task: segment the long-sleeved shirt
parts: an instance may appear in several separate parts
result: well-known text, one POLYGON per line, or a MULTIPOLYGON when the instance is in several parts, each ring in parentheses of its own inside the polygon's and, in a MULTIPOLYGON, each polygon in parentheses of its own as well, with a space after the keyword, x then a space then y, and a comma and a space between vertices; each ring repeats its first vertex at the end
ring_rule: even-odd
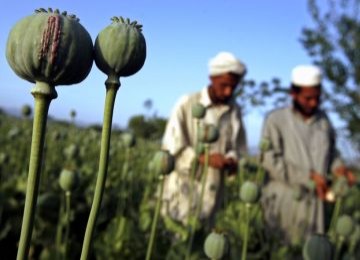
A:
POLYGON ((231 157, 237 160, 241 155, 247 152, 246 138, 245 129, 242 120, 241 111, 239 107, 236 103, 217 105, 213 104, 209 96, 207 86, 200 91, 192 95, 186 95, 181 98, 174 107, 170 118, 167 125, 163 139, 163 149, 167 149, 172 154, 176 156, 176 169, 182 172, 189 172, 191 163, 195 156, 195 151, 197 131, 197 125, 196 121, 192 116, 192 108, 193 104, 198 103, 202 104, 206 109, 205 117, 201 121, 201 123, 213 124, 219 128, 220 137, 215 143, 211 144, 211 151, 222 153, 227 157, 231 157))
POLYGON ((264 153, 263 165, 269 171, 271 179, 290 184, 307 184, 310 179, 309 175, 312 170, 324 176, 342 163, 335 146, 335 133, 328 118, 324 112, 320 111, 317 114, 305 121, 299 114, 289 107, 273 111, 267 117, 263 129, 262 138, 270 140, 271 146, 270 150, 264 153))
POLYGON ((291 107, 274 110, 269 113, 264 123, 262 135, 262 138, 270 141, 270 148, 262 154, 262 163, 269 175, 269 181, 266 185, 263 190, 262 202, 265 215, 268 225, 274 228, 281 233, 287 242, 302 238, 311 233, 324 231, 324 224, 323 203, 318 199, 314 193, 304 197, 299 201, 295 201, 293 197, 294 187, 299 186, 306 187, 310 180, 310 172, 314 171, 321 175, 325 176, 334 169, 342 164, 342 162, 336 149, 334 130, 328 118, 324 112, 320 111, 310 118, 306 120, 291 107))
MULTIPOLYGON (((178 101, 173 110, 165 131, 162 148, 168 150, 171 154, 175 156, 175 170, 165 179, 162 214, 168 215, 177 220, 184 222, 189 214, 189 208, 193 212, 200 199, 201 184, 195 179, 195 192, 190 195, 190 175, 192 162, 195 158, 195 153, 197 138, 197 120, 192 117, 192 108, 193 104, 200 103, 206 108, 205 118, 201 119, 200 124, 214 124, 218 129, 220 134, 218 140, 210 145, 210 153, 219 153, 237 160, 247 152, 246 138, 245 129, 242 121, 240 108, 234 103, 215 105, 210 99, 207 86, 200 91, 194 94, 184 96, 178 101)), ((201 219, 213 218, 220 200, 223 187, 222 176, 220 171, 209 167, 200 217, 201 219)))

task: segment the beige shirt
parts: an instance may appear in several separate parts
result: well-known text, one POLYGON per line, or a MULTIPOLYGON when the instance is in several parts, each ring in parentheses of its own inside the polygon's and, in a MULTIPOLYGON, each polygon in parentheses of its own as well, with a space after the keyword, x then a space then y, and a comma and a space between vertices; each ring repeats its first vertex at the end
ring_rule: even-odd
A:
POLYGON ((270 175, 273 180, 281 181, 290 185, 295 184, 307 184, 309 180, 309 174, 311 170, 323 175, 327 175, 333 168, 342 164, 341 160, 335 146, 335 133, 328 118, 324 112, 319 112, 311 118, 305 121, 302 117, 291 108, 286 108, 273 111, 267 116, 264 126, 262 137, 270 140, 272 145, 272 149, 265 153, 263 163, 266 169, 269 170, 270 175))
POLYGON ((311 170, 325 176, 335 168, 341 165, 342 162, 335 147, 335 134, 329 120, 324 112, 320 111, 310 119, 305 120, 290 107, 276 110, 269 113, 265 121, 263 129, 262 137, 270 141, 271 145, 270 149, 262 154, 262 163, 269 175, 269 180, 263 189, 262 197, 261 199, 268 227, 275 230, 271 234, 279 234, 279 238, 288 243, 301 241, 314 232, 324 233, 324 217, 323 202, 317 198, 315 192, 308 193, 299 201, 295 201, 293 194, 295 186, 306 187, 310 180, 310 174, 311 170))
POLYGON ((195 147, 197 132, 196 120, 192 116, 192 104, 199 103, 206 107, 206 113, 205 117, 200 123, 213 124, 219 128, 220 136, 217 142, 211 144, 211 151, 221 153, 227 157, 231 157, 237 160, 241 155, 247 152, 245 129, 242 120, 240 108, 234 103, 227 105, 213 105, 208 93, 208 88, 206 87, 199 92, 192 95, 188 95, 184 96, 178 101, 173 110, 167 125, 163 139, 163 149, 167 149, 172 154, 176 156, 176 170, 186 173, 190 171, 191 162, 195 156, 195 147))
MULTIPOLYGON (((183 96, 177 103, 173 110, 165 131, 162 148, 167 150, 176 157, 175 170, 165 178, 162 212, 163 215, 167 215, 176 220, 186 223, 187 216, 194 213, 196 206, 200 201, 201 185, 200 181, 195 179, 194 193, 190 195, 190 175, 192 162, 195 158, 195 151, 197 131, 197 121, 192 116, 192 105, 196 103, 200 103, 207 108, 205 117, 201 119, 200 124, 213 124, 219 128, 220 136, 218 140, 210 145, 210 153, 220 153, 227 157, 231 157, 237 160, 247 152, 245 133, 245 129, 242 121, 240 108, 234 103, 226 105, 214 105, 209 96, 207 86, 199 92, 191 95, 183 96)), ((219 170, 209 167, 205 187, 205 191, 200 214, 200 219, 213 219, 214 216, 221 200, 223 187, 222 175, 219 170)))

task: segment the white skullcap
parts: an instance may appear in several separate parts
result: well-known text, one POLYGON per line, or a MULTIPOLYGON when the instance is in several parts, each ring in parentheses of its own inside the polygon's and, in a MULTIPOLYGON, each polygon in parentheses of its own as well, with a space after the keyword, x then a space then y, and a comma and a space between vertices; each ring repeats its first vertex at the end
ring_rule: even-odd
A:
POLYGON ((217 76, 223 74, 229 73, 233 73, 241 76, 245 75, 246 71, 246 69, 245 65, 232 54, 228 52, 220 52, 213 58, 209 61, 209 72, 210 76, 217 76))
POLYGON ((297 66, 292 70, 291 81, 294 85, 302 87, 311 87, 318 86, 321 82, 322 78, 322 74, 320 68, 316 66, 312 65, 301 65, 297 66))

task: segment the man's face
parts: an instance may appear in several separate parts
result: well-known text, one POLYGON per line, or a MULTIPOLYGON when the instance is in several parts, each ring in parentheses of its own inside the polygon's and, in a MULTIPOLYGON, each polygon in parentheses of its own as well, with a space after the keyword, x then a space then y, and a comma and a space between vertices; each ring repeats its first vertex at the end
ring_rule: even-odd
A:
POLYGON ((239 82, 241 76, 230 73, 221 75, 217 76, 214 76, 210 77, 211 82, 210 91, 210 96, 213 102, 215 103, 219 103, 223 104, 227 103, 231 100, 233 93, 237 86, 239 82))
POLYGON ((319 87, 312 87, 310 88, 300 88, 299 92, 295 91, 291 91, 291 95, 293 99, 294 108, 298 111, 304 116, 306 117, 310 117, 314 115, 318 110, 320 104, 321 88, 319 87))

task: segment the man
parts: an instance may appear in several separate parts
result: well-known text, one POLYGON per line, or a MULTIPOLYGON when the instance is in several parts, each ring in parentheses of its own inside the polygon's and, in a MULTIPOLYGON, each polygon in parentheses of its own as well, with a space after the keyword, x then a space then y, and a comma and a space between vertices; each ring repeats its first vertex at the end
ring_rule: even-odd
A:
POLYGON ((187 223, 188 214, 194 215, 195 209, 200 200, 201 186, 200 178, 196 178, 193 193, 190 183, 191 166, 194 160, 198 160, 200 164, 204 164, 204 155, 196 159, 197 125, 196 121, 192 116, 192 104, 202 104, 206 109, 205 117, 201 120, 201 124, 212 124, 218 127, 220 138, 210 146, 209 167, 202 206, 199 216, 201 220, 209 220, 210 227, 214 222, 215 213, 219 206, 223 187, 223 174, 226 169, 235 169, 238 158, 247 151, 244 126, 242 122, 240 109, 233 99, 233 94, 246 72, 245 65, 230 53, 222 52, 209 61, 210 85, 205 87, 199 92, 183 96, 176 104, 167 125, 163 139, 163 149, 168 150, 176 158, 175 169, 167 178, 165 182, 163 201, 162 214, 166 215, 185 224, 187 223))
POLYGON ((263 190, 262 202, 267 226, 274 231, 268 234, 277 234, 286 243, 297 243, 313 232, 324 233, 324 212, 322 199, 325 199, 327 188, 326 175, 331 172, 351 178, 352 174, 345 168, 336 150, 334 130, 326 114, 319 108, 321 101, 321 72, 318 67, 309 65, 301 65, 294 68, 292 72, 290 95, 292 99, 292 106, 275 110, 269 113, 263 127, 262 139, 270 142, 270 148, 262 154, 262 163, 269 175, 269 180, 263 190), (298 196, 294 200, 294 191, 307 191, 302 197, 298 196), (309 189, 311 183, 315 184, 314 190, 309 189))

